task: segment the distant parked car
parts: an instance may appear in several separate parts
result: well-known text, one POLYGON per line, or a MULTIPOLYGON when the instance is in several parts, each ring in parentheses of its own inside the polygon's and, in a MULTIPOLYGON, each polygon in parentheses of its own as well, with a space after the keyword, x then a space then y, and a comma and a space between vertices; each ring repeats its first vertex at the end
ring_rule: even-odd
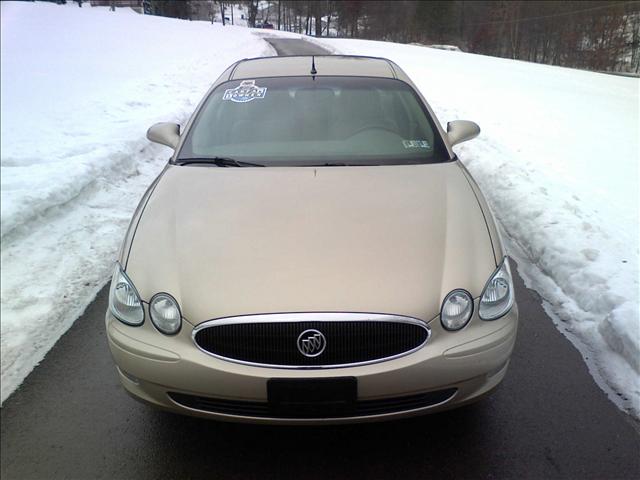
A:
POLYGON ((262 25, 262 28, 267 29, 274 29, 274 25, 270 23, 266 22, 265 21, 262 25))
POLYGON ((446 133, 423 97, 399 66, 385 59, 342 56, 298 56, 243 60, 231 66, 218 78, 184 128, 170 122, 151 126, 147 138, 175 150, 167 165, 143 197, 131 221, 113 273, 106 322, 107 338, 123 385, 131 395, 152 405, 186 414, 231 421, 293 424, 357 422, 399 418, 443 410, 476 401, 496 388, 506 374, 517 331, 518 315, 509 263, 492 216, 477 185, 451 148, 480 134, 477 124, 460 120, 448 123, 446 133))

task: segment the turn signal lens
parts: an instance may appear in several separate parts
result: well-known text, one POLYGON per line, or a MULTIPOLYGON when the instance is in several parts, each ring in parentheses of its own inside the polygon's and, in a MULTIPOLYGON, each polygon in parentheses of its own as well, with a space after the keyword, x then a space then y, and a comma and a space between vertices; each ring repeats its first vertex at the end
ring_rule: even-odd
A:
POLYGON ((482 320, 494 320, 506 314, 512 307, 514 300, 513 286, 509 263, 506 256, 502 263, 490 278, 484 290, 479 303, 479 315, 482 320))
POLYGON ((144 320, 144 312, 140 298, 133 284, 121 268, 119 264, 116 264, 111 283, 109 299, 109 306, 112 314, 119 320, 127 325, 138 326, 142 324, 144 320))

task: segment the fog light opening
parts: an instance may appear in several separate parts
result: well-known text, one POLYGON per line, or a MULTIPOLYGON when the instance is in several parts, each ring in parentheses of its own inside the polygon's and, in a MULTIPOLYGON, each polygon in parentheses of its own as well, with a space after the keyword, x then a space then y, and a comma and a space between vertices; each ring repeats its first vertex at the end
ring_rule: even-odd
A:
POLYGON ((136 377, 117 367, 117 368, 121 375, 131 382, 137 385, 139 385, 139 379, 136 377))

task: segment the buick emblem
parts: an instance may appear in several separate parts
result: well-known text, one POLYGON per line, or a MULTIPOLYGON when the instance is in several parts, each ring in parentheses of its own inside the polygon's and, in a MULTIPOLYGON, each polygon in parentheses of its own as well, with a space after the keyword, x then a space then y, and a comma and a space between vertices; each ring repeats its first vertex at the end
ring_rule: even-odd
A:
POLYGON ((309 329, 302 332, 297 339, 297 347, 301 354, 307 357, 316 357, 323 353, 326 347, 326 338, 320 331, 313 329, 309 329))

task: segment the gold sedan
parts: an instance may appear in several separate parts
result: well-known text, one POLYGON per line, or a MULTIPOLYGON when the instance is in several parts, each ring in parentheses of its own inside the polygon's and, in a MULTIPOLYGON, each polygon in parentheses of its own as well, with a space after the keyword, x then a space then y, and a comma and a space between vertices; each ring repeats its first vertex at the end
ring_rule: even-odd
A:
POLYGON ((231 421, 299 424, 373 421, 434 412, 472 402, 492 391, 504 379, 515 340, 518 318, 510 269, 491 212, 473 179, 453 153, 451 146, 479 135, 479 126, 467 121, 450 122, 444 132, 428 104, 401 68, 386 59, 342 56, 299 56, 243 60, 226 70, 208 92, 183 130, 169 122, 152 126, 147 138, 175 149, 170 161, 144 196, 132 220, 115 267, 106 322, 109 344, 124 388, 136 398, 162 408, 186 414, 231 421))

